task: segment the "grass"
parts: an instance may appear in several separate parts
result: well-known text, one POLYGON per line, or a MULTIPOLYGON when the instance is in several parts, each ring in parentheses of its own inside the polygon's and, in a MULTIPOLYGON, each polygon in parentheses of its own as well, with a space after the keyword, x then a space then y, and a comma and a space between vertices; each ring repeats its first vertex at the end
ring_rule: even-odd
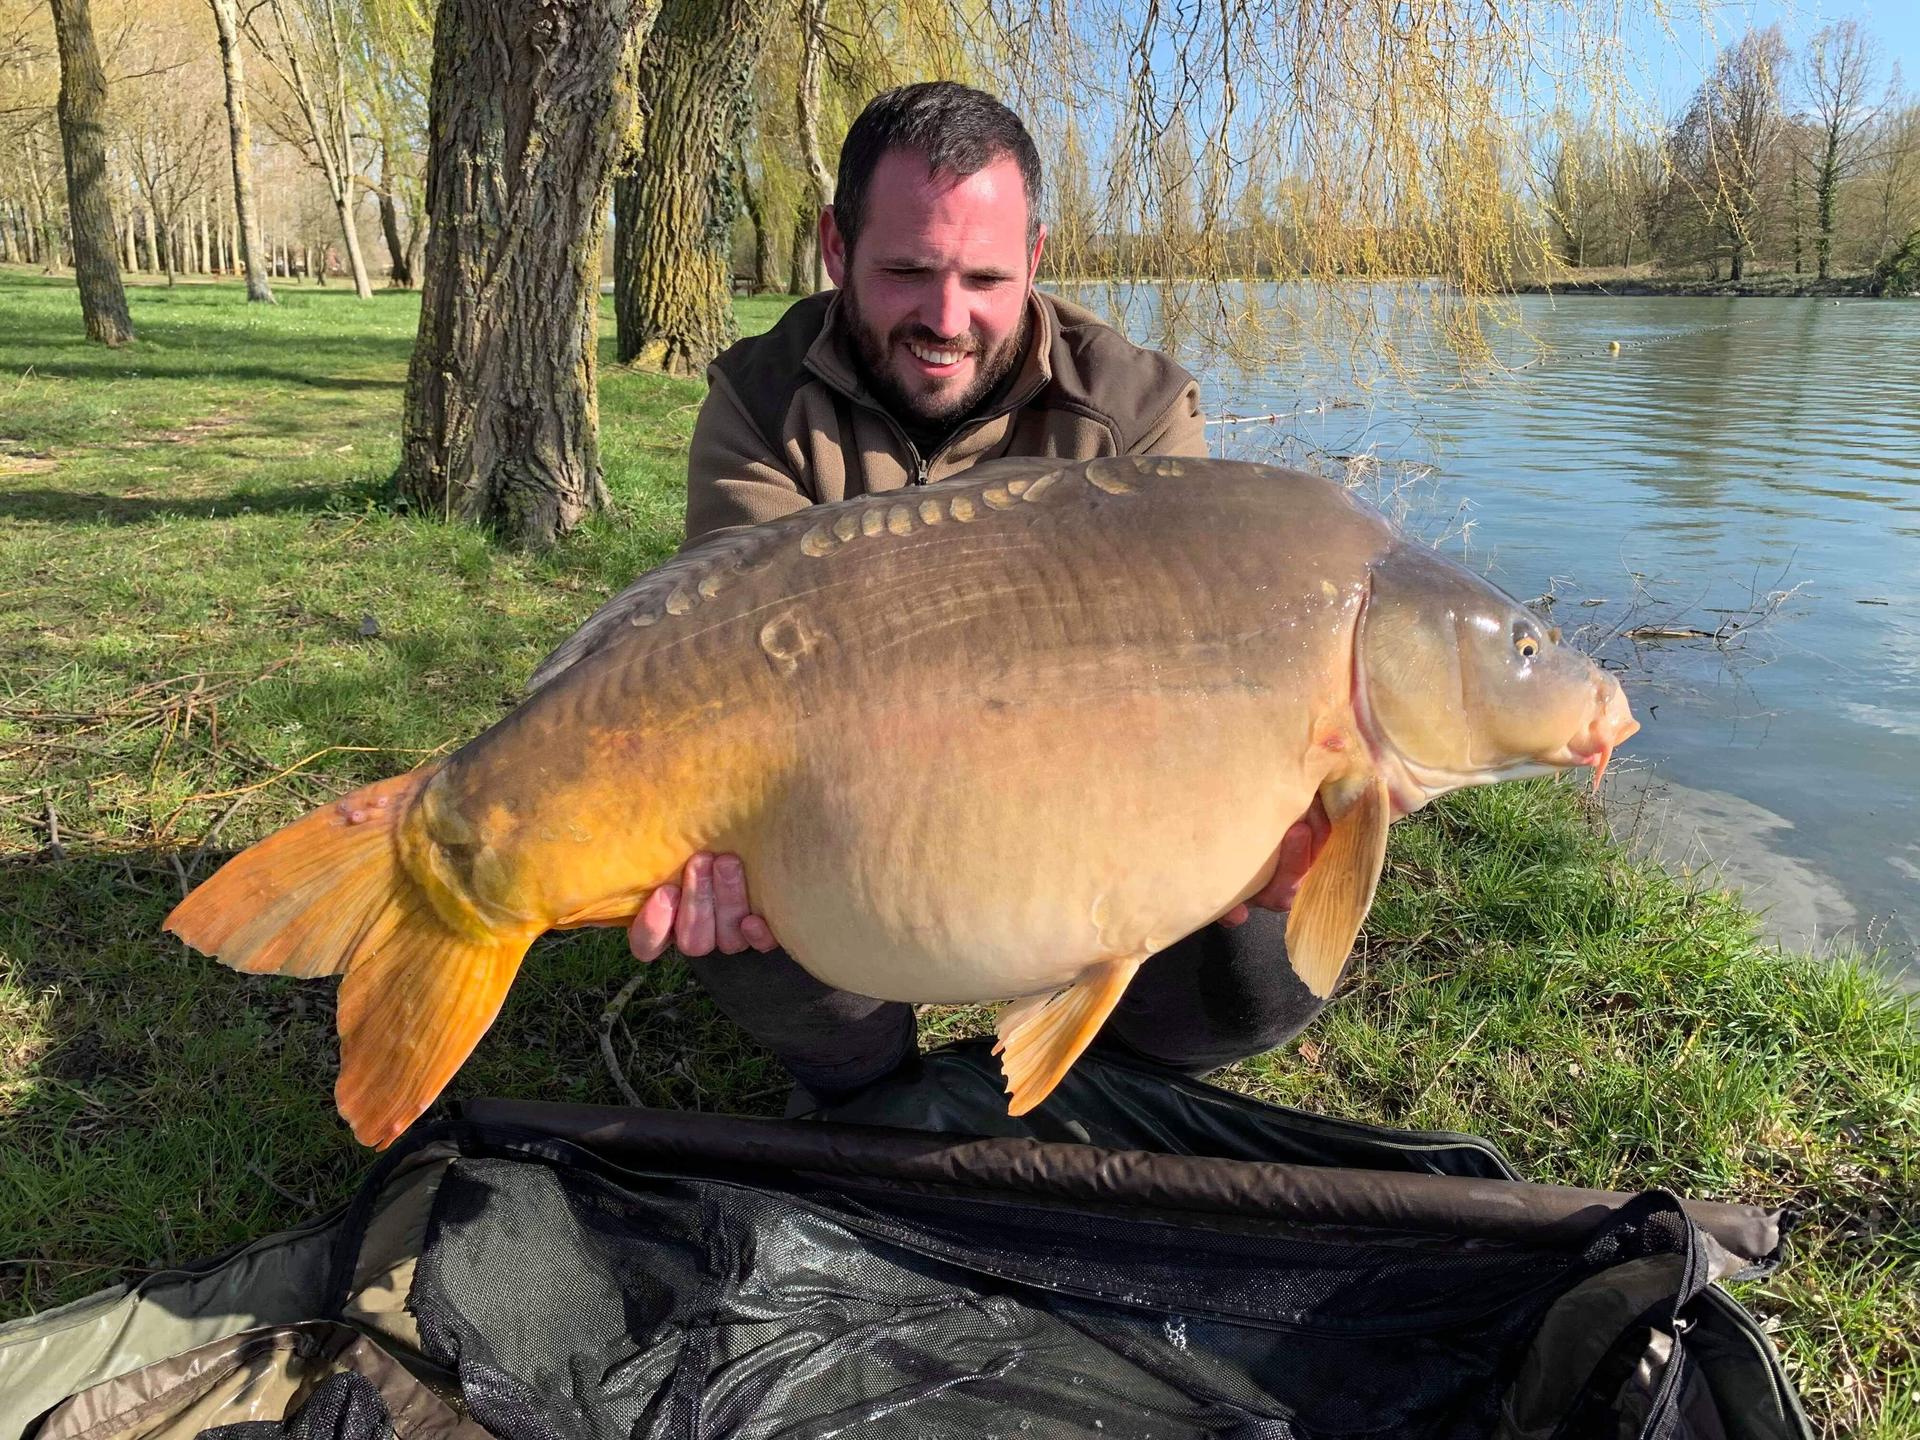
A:
MULTIPOLYGON (((347 1195, 367 1162, 332 1113, 331 986, 238 976, 186 952, 157 928, 187 881, 308 807, 470 736, 508 707, 532 665, 608 592, 674 548, 697 384, 602 367, 603 450, 618 510, 537 559, 506 553, 477 532, 397 516, 384 504, 415 300, 297 289, 264 310, 223 285, 134 290, 138 343, 117 353, 82 344, 70 287, 0 270, 0 1128, 0 1313, 18 1315, 282 1226, 347 1195)), ((1795 1205, 1806 1213, 1785 1268, 1739 1293, 1771 1330, 1819 1428, 1831 1435, 1920 1437, 1920 1034, 1908 1009, 1865 967, 1778 954, 1737 903, 1626 859, 1572 787, 1539 782, 1459 795, 1398 826, 1383 889, 1341 1000, 1300 1040, 1223 1078, 1261 1098, 1358 1118, 1493 1137, 1536 1179, 1795 1205)), ((617 935, 589 932, 544 940, 452 1093, 605 1101, 619 1098, 596 1048, 596 1019, 632 968, 617 935)), ((632 1083, 648 1103, 776 1114, 786 1091, 775 1065, 721 1021, 668 960, 618 1038, 632 1083)), ((978 1010, 929 1014, 926 1042, 980 1028, 978 1010)), ((740 301, 743 327, 765 328, 783 302, 740 301)))

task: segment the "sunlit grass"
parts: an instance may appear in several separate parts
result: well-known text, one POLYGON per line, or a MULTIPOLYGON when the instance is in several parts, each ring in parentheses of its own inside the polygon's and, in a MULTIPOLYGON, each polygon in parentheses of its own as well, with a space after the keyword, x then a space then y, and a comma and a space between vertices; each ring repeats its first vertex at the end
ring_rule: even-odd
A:
MULTIPOLYGON (((679 537, 684 455, 701 386, 602 366, 603 451, 618 509, 538 559, 505 552, 478 532, 397 515, 386 502, 415 300, 293 289, 272 309, 244 306, 234 286, 135 290, 139 343, 116 353, 83 344, 70 288, 0 271, 0 1292, 0 1313, 39 1310, 140 1268, 204 1256, 344 1198, 367 1165, 332 1112, 331 987, 233 975, 160 935, 159 922, 192 877, 310 806, 469 737, 511 705, 533 664, 614 588, 671 551, 679 537)), ((1806 1215, 1782 1271, 1741 1294, 1767 1323, 1824 1430, 1858 1436, 1920 1435, 1919 1044, 1913 1018, 1867 969, 1778 954, 1739 906, 1625 859, 1571 788, 1539 782, 1464 794, 1400 825, 1364 949, 1337 1004, 1303 1038, 1221 1079, 1264 1098, 1335 1114, 1494 1138, 1536 1179, 1800 1206, 1806 1215)), ((543 940, 452 1093, 611 1102, 619 1096, 596 1048, 596 1020, 633 968, 617 935, 587 932, 543 940)), ((619 1038, 630 1081, 648 1103, 777 1114, 786 1093, 780 1074, 664 962, 619 1038)), ((980 1028, 980 1010, 928 1015, 927 1040, 980 1028)), ((772 324, 783 301, 739 302, 748 329, 772 324)))

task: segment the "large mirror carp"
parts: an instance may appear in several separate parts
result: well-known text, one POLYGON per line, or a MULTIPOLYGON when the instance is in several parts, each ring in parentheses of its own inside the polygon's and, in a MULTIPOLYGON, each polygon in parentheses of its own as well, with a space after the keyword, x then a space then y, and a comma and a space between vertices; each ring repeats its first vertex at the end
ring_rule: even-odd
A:
POLYGON ((1041 1101, 1097 1031, 1141 961, 1262 889, 1283 835, 1320 795, 1333 825, 1287 922, 1289 961, 1315 995, 1331 993, 1373 898, 1391 821, 1449 790, 1567 766, 1596 767, 1637 727, 1618 683, 1502 591, 1403 533, 1336 483, 1298 471, 1215 460, 1130 457, 1078 462, 999 460, 935 486, 862 497, 720 536, 648 573, 604 607, 538 669, 525 702, 445 760, 369 786, 282 829, 234 858, 172 911, 166 928, 237 970, 341 977, 339 1107, 362 1142, 385 1146, 430 1104, 490 1025, 531 941, 550 928, 624 924, 698 850, 739 853, 759 912, 800 965, 833 987, 910 1003, 1012 1001, 998 1021, 1013 1114, 1041 1101))

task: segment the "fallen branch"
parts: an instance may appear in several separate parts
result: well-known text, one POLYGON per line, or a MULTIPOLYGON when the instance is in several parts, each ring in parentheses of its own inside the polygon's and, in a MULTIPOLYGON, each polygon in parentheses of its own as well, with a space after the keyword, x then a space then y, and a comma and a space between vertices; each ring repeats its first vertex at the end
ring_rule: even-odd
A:
POLYGON ((602 1013, 597 1026, 599 1048, 618 1089, 629 1104, 638 1107, 644 1104, 629 1082, 615 1053, 612 1041, 612 1031, 630 1008, 637 1012, 665 1007, 682 998, 689 992, 685 989, 665 992, 634 1005, 633 997, 650 977, 645 968, 636 972, 617 993, 602 1013))

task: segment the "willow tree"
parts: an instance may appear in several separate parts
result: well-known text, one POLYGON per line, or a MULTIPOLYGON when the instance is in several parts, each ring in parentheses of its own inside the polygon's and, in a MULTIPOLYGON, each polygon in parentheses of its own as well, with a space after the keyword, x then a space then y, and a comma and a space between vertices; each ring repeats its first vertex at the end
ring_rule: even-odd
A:
POLYGON ((595 350, 601 240, 614 158, 630 143, 631 93, 624 85, 628 46, 652 15, 642 0, 442 0, 435 23, 426 186, 429 232, 420 322, 406 390, 400 487, 420 511, 482 521, 529 547, 544 545, 607 503, 598 450, 595 350))
POLYGON ((753 71, 770 32, 777 0, 666 0, 634 64, 635 89, 647 108, 638 146, 615 186, 615 302, 620 360, 679 375, 697 374, 737 336, 731 305, 730 235, 738 201, 734 158, 749 111, 753 71))
POLYGON ((134 332, 116 258, 117 242, 109 192, 106 156, 107 83, 98 52, 88 0, 53 0, 52 9, 61 73, 58 114, 66 167, 76 279, 88 338, 115 346, 133 339, 134 332))

